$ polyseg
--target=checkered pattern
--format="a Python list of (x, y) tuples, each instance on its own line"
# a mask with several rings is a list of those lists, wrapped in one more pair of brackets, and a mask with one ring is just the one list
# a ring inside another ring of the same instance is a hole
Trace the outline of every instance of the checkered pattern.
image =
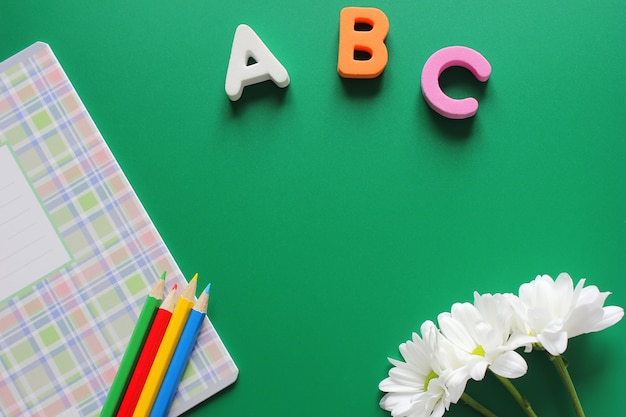
[[(185, 280), (179, 269), (49, 47), (38, 42), (0, 65), (0, 146), (8, 145), (65, 245), (73, 261), (39, 281), (0, 302), (0, 414), (10, 416), (57, 416), (62, 414), (87, 416), (98, 415), (116, 371), (147, 293), (163, 270), (168, 272), (168, 285)], [(234, 381), (238, 371), (208, 318), (169, 415), (178, 415)]]

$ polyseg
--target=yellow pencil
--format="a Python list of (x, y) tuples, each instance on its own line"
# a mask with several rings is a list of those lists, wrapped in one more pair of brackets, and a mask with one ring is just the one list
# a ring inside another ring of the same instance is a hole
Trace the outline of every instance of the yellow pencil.
[(160, 345), (135, 409), (132, 417), (148, 417), (150, 413), (168, 367), (179, 340), (181, 334), (194, 304), (198, 273), (196, 273), (181, 295), (178, 301)]

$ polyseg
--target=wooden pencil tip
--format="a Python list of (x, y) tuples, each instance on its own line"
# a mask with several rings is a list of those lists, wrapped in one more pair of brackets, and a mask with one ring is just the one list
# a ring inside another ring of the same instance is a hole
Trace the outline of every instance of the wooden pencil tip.
[(192, 279), (191, 279), (181, 295), (184, 298), (188, 300), (194, 300), (195, 298), (196, 291), (198, 274), (196, 273)]
[(165, 281), (161, 279), (160, 278), (154, 286), (153, 286), (148, 295), (154, 298), (161, 300), (163, 299), (165, 288)]
[(174, 285), (161, 305), (161, 309), (162, 308), (168, 311), (172, 312), (175, 304), (175, 300), (177, 295), (177, 285)]
[(194, 306), (194, 309), (203, 313), (206, 313), (207, 311), (209, 297), (209, 293), (211, 284), (208, 284), (201, 294), (199, 298), (197, 300)]

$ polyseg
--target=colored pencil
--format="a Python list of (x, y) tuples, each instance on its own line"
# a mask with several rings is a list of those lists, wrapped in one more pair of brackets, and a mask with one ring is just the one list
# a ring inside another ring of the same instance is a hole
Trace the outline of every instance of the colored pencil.
[(170, 363), (166, 374), (164, 378), (151, 412), (150, 417), (166, 417), (173, 401), (179, 384), (190, 357), (195, 345), (206, 315), (208, 304), (210, 285), (209, 284), (198, 299), (195, 304), (190, 314)]
[(190, 312), (193, 307), (197, 282), (197, 273), (182, 293), (175, 308), (147, 378), (132, 417), (148, 417), (153, 405), (161, 385), (164, 376)]
[(138, 361), (118, 410), (117, 417), (130, 417), (133, 413), (140, 395), (161, 342), (169, 322), (171, 318), (175, 303), (177, 284), (172, 289), (163, 302), (158, 310), (141, 353), (139, 357)]
[(103, 417), (110, 417), (115, 416), (122, 399), (122, 396), (127, 386), (139, 356), (141, 350), (147, 337), (149, 329), (163, 298), (166, 272), (164, 272), (159, 280), (151, 290), (144, 304), (119, 367), (104, 404), (100, 416)]

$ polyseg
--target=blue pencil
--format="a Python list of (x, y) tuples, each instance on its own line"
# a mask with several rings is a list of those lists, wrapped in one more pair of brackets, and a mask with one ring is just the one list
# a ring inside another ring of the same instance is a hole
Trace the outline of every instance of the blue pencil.
[(188, 362), (196, 342), (199, 333), (205, 318), (208, 304), (210, 285), (209, 284), (198, 299), (190, 313), (160, 388), (149, 417), (165, 417), (168, 413), (176, 393), (178, 386)]

